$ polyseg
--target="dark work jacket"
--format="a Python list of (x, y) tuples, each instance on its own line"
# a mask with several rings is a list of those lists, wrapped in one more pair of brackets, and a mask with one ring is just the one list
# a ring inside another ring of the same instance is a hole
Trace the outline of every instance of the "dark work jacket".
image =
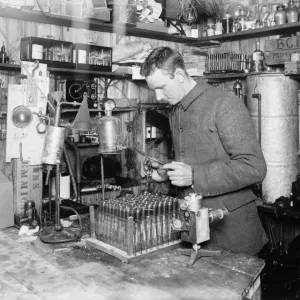
[[(229, 214), (224, 219), (211, 225), (210, 242), (233, 251), (251, 254), (256, 254), (267, 241), (265, 233), (260, 222), (255, 204), (255, 196), (249, 186), (260, 182), (266, 177), (266, 163), (259, 145), (252, 121), (243, 102), (233, 94), (212, 86), (201, 80), (172, 110), (170, 114), (170, 124), (172, 132), (175, 154), (175, 161), (181, 161), (193, 167), (194, 171), (194, 184), (196, 192), (204, 197), (203, 206), (214, 209), (227, 207)], [(190, 193), (191, 188), (177, 188), (178, 195), (182, 197)]]

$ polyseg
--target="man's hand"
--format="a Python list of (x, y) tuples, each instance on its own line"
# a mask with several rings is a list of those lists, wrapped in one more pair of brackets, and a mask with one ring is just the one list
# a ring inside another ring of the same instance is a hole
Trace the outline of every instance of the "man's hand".
[(174, 162), (163, 165), (162, 168), (167, 169), (168, 169), (167, 174), (172, 184), (176, 186), (191, 186), (193, 183), (193, 171), (192, 167), (184, 163), (174, 161)]
[(156, 162), (151, 162), (151, 165), (153, 169), (153, 171), (151, 175), (152, 179), (157, 182), (161, 182), (165, 181), (169, 179), (167, 172), (167, 169), (162, 169), (162, 165), (161, 165)]

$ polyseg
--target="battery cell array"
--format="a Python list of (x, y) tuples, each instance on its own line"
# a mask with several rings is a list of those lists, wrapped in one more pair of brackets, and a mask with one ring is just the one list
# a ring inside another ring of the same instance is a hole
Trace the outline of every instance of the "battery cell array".
[(179, 199), (169, 196), (154, 194), (148, 192), (144, 192), (138, 195), (128, 194), (117, 199), (101, 200), (95, 214), (95, 237), (99, 240), (126, 252), (130, 255), (146, 252), (154, 248), (159, 248), (165, 245), (171, 244), (180, 239), (180, 233), (174, 230), (172, 225), (173, 221), (179, 217)]

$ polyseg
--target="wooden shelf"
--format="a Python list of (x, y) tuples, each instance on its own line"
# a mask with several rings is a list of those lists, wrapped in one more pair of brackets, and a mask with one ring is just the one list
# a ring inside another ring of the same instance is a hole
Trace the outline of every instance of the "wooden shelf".
[(212, 83), (215, 82), (219, 82), (232, 79), (244, 79), (248, 76), (252, 74), (250, 73), (218, 73), (214, 74), (204, 74), (203, 77), (204, 79), (208, 79), (208, 82)]
[(129, 24), (115, 23), (116, 24), (108, 23), (104, 23), (98, 20), (92, 19), (84, 19), (72, 18), (67, 16), (49, 15), (49, 16), (37, 11), (33, 11), (24, 9), (17, 9), (5, 7), (0, 9), (0, 17), (21, 20), (46, 24), (51, 24), (59, 26), (71, 27), (118, 34), (132, 36), (182, 43), (192, 46), (196, 46), (200, 47), (207, 46), (215, 46), (222, 42), (239, 40), (262, 37), (281, 34), (288, 34), (300, 31), (300, 22), (290, 23), (268, 27), (247, 30), (238, 32), (199, 38), (200, 39), (181, 36), (137, 28), (133, 25)]
[(132, 75), (109, 72), (105, 72), (88, 70), (65, 69), (61, 68), (51, 68), (51, 67), (47, 69), (51, 73), (56, 75), (57, 76), (69, 77), (69, 76), (73, 78), (76, 77), (104, 77), (126, 79), (130, 79), (133, 77), (131, 76)]
[(12, 64), (4, 63), (0, 63), (0, 68), (1, 70), (12, 71), (16, 71), (20, 72), (21, 68), (21, 66), (20, 65)]
[[(71, 78), (78, 77), (104, 77), (120, 79), (132, 79), (132, 76), (127, 74), (116, 73), (112, 72), (103, 72), (99, 71), (83, 70), (69, 69), (61, 68), (53, 68), (49, 67), (48, 70), (51, 73), (57, 76), (68, 77), (70, 76)], [(12, 64), (4, 64), (0, 63), (0, 70), (13, 71), (21, 72), (21, 67), (20, 65)]]
[(188, 43), (191, 46), (202, 46), (206, 41), (210, 40), (214, 40), (218, 42), (228, 42), (240, 40), (270, 36), (275, 35), (295, 33), (295, 32), (300, 31), (300, 22), (293, 22), (295, 23), (290, 23), (268, 27), (259, 28), (255, 29), (250, 29), (245, 31), (241, 31), (233, 33), (229, 33), (220, 35), (216, 35), (209, 37), (205, 37), (198, 39), (198, 41)]
[[(17, 9), (5, 7), (0, 9), (0, 17), (21, 20), (31, 22), (35, 22), (45, 24), (50, 24), (59, 26), (79, 28), (84, 29), (98, 31), (103, 32), (114, 33), (122, 35), (135, 36), (140, 37), (174, 42), (187, 44), (191, 42), (195, 42), (199, 40), (197, 39), (188, 37), (184, 37), (170, 34), (137, 28), (134, 25), (121, 23), (104, 23), (98, 20), (92, 19), (86, 19), (72, 18), (67, 16), (63, 16), (51, 15), (52, 16), (45, 15), (40, 12), (22, 9)], [(203, 43), (206, 45), (214, 45), (219, 44), (218, 42), (211, 40), (207, 40)]]

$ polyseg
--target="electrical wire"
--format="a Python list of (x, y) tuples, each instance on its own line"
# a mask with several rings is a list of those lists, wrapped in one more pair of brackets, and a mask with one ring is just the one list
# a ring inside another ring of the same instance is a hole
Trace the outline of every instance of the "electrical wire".
[(47, 14), (44, 10), (42, 6), (39, 1), (40, 0), (36, 0), (36, 2), (39, 8), (43, 15), (47, 16), (47, 17), (51, 16), (51, 13), (49, 13)]
[(28, 76), (28, 78), (35, 86), (40, 92), (42, 96), (48, 103), (51, 108), (55, 111), (55, 109), (51, 102), (47, 99), (47, 97), (31, 75), (28, 69), (25, 65), (17, 55), (15, 51), (9, 41), (6, 35), (0, 26), (0, 31), (7, 44), (11, 50), (14, 56), (23, 68), (27, 74)]

